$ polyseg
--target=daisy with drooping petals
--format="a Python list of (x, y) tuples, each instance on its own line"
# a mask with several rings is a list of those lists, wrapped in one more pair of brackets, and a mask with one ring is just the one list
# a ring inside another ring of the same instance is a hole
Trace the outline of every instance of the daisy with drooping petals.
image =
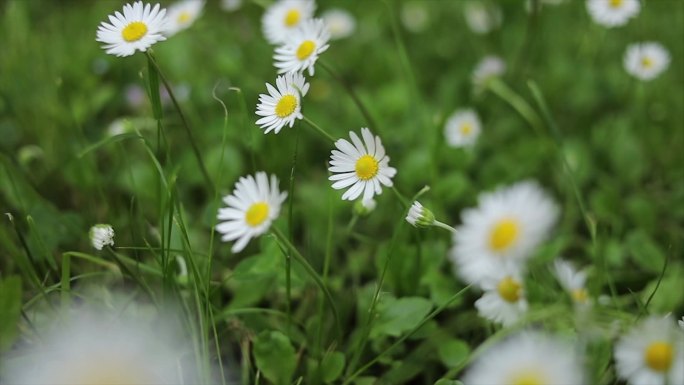
[(272, 222), (278, 217), (281, 206), (287, 196), (287, 192), (280, 192), (278, 188), (278, 178), (272, 174), (269, 181), (266, 172), (257, 172), (255, 177), (251, 175), (240, 178), (232, 194), (222, 198), (228, 207), (219, 209), (218, 219), (226, 221), (216, 225), (216, 230), (222, 234), (222, 241), (238, 240), (231, 249), (234, 254), (244, 249), (250, 239), (265, 233), (270, 227)]
[(414, 201), (408, 212), (408, 213), (405, 219), (408, 223), (415, 227), (427, 227), (431, 226), (435, 223), (435, 219), (434, 215), (430, 210), (426, 208), (418, 201)]
[(465, 147), (474, 145), (475, 142), (481, 131), (481, 124), (477, 114), (473, 109), (465, 109), (463, 110), (457, 110), (447, 119), (444, 130), (447, 143), (453, 147)]
[(378, 136), (373, 136), (368, 128), (361, 128), (363, 142), (354, 132), (350, 132), (351, 143), (344, 139), (340, 139), (335, 142), (336, 150), (332, 150), (329, 171), (333, 174), (328, 179), (334, 182), (332, 186), (335, 190), (350, 187), (342, 196), (342, 200), (354, 200), (363, 195), (364, 201), (382, 193), (381, 184), (389, 187), (393, 186), (392, 179), (396, 173), (396, 169), (388, 166), (390, 158), (385, 154), (385, 150)]
[(574, 303), (578, 305), (586, 305), (592, 303), (585, 285), (587, 276), (586, 271), (577, 271), (572, 264), (564, 260), (560, 259), (554, 262), (554, 271), (557, 279), (565, 291), (569, 293)]
[(263, 32), (267, 40), (272, 44), (276, 45), (286, 42), (288, 36), (306, 21), (312, 18), (315, 10), (316, 5), (314, 1), (310, 0), (282, 0), (276, 2), (267, 9), (262, 18), (262, 26)]
[(669, 66), (670, 56), (667, 50), (661, 44), (654, 42), (646, 42), (629, 45), (625, 53), (623, 61), (625, 69), (629, 74), (641, 80), (647, 81), (655, 78)]
[(640, 5), (639, 0), (587, 0), (586, 4), (588, 12), (595, 23), (607, 27), (614, 27), (621, 26), (627, 23), (629, 19), (634, 17), (640, 12)]
[(356, 27), (356, 21), (352, 15), (345, 10), (339, 9), (330, 9), (322, 14), (321, 16), (328, 30), (331, 39), (341, 39), (350, 36), (354, 31)]
[(527, 260), (536, 247), (546, 238), (558, 215), (558, 208), (536, 182), (524, 181), (505, 188), (501, 188), (493, 192), (481, 194), (478, 200), (478, 207), (464, 210), (461, 214), (462, 222), (454, 236), (454, 245), (449, 253), (449, 257), (455, 265), (456, 271), (467, 283), (479, 283), (489, 272), (498, 270), (500, 265), (505, 262), (521, 263)]
[(205, 0), (183, 0), (171, 5), (168, 9), (168, 24), (166, 34), (167, 36), (171, 36), (182, 30), (186, 29), (193, 24), (195, 20), (199, 17), (205, 4)]
[(614, 349), (614, 354), (617, 374), (631, 385), (651, 385), (684, 384), (684, 334), (674, 326), (673, 320), (669, 317), (663, 318), (652, 316), (642, 321), (617, 342)]
[(538, 384), (575, 385), (585, 383), (581, 361), (571, 346), (563, 341), (540, 332), (523, 332), (493, 346), (484, 352), (470, 367), (462, 380), (465, 385), (486, 384), (496, 385), (511, 384)]
[(523, 314), (527, 312), (528, 304), (524, 294), (523, 280), (521, 274), (520, 269), (511, 262), (503, 264), (496, 269), (491, 271), (481, 280), (480, 285), (485, 292), (482, 297), (475, 302), (475, 306), (478, 310), (479, 315), (494, 322), (508, 326), (514, 324)]
[(289, 35), (286, 42), (281, 46), (275, 49), (274, 59), (275, 61), (274, 65), (278, 70), (279, 74), (290, 72), (302, 72), (307, 69), (310, 77), (314, 75), (314, 65), (321, 53), (328, 49), (328, 42), (330, 37), (325, 24), (321, 19), (311, 19), (306, 21)]
[(478, 63), (473, 71), (472, 77), (473, 83), (476, 88), (476, 91), (481, 91), (491, 79), (499, 77), (505, 73), (506, 69), (506, 63), (499, 57), (494, 55), (490, 55), (485, 57)]
[(124, 5), (122, 15), (119, 11), (109, 17), (110, 23), (102, 22), (98, 28), (96, 41), (105, 43), (102, 47), (106, 52), (120, 57), (133, 55), (136, 50), (144, 52), (155, 43), (167, 39), (164, 35), (167, 20), (165, 16), (167, 11), (156, 4), (153, 9), (149, 3), (144, 5), (140, 0), (132, 5), (128, 4)]
[(114, 241), (115, 233), (111, 225), (107, 224), (96, 224), (90, 228), (89, 235), (90, 240), (93, 247), (98, 250), (102, 250), (106, 246), (114, 246)]
[(309, 85), (302, 74), (298, 73), (287, 73), (276, 78), (276, 88), (267, 83), (265, 84), (270, 95), (262, 94), (258, 97), (260, 102), (257, 106), (256, 114), (262, 117), (255, 123), (265, 129), (265, 133), (273, 131), (277, 134), (286, 125), (292, 127), (296, 119), (302, 119), (301, 108), (301, 99), (308, 91)]

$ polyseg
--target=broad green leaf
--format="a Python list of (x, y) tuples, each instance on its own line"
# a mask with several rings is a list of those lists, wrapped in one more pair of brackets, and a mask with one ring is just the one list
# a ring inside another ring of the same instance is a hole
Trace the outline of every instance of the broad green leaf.
[(21, 309), (21, 279), (17, 276), (11, 276), (0, 281), (0, 353), (10, 348), (16, 338), (17, 332), (17, 322), (19, 318)]
[(656, 274), (661, 272), (665, 261), (665, 257), (662, 251), (648, 234), (641, 230), (635, 230), (629, 234), (626, 240), (626, 243), (634, 261), (643, 269)]
[(288, 338), (282, 333), (278, 331), (263, 331), (258, 335), (254, 341), (253, 353), (255, 358), (255, 362), (257, 367), (267, 379), (275, 384), (280, 385), (289, 384), (294, 373), (297, 363), (296, 353)]
[(468, 356), (470, 352), (470, 349), (467, 343), (459, 339), (453, 339), (442, 342), (438, 342), (438, 355), (446, 367), (455, 367), (462, 363)]
[(335, 380), (341, 375), (345, 365), (346, 360), (344, 354), (340, 352), (333, 352), (324, 356), (321, 363), (321, 369), (323, 381), (327, 383), (333, 382)]
[(396, 299), (389, 297), (382, 299), (378, 306), (378, 317), (373, 326), (371, 335), (387, 335), (397, 337), (418, 325), (430, 311), (432, 307), (432, 303), (426, 299), (418, 297), (407, 297)]

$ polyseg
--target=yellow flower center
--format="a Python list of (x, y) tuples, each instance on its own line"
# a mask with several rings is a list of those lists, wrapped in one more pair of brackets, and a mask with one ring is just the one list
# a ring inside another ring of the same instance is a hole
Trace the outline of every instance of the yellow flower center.
[(491, 232), (489, 242), (491, 249), (497, 252), (502, 252), (509, 248), (517, 241), (519, 233), (519, 225), (516, 220), (508, 219), (504, 219), (495, 224)]
[(621, 6), (623, 2), (623, 0), (610, 0), (609, 3), (610, 6), (614, 8), (617, 8)]
[(311, 40), (307, 40), (302, 43), (301, 43), (296, 52), (296, 55), (299, 60), (304, 60), (310, 56), (316, 48), (316, 44), (312, 41)]
[(287, 27), (292, 27), (299, 23), (301, 16), (300, 12), (296, 9), (292, 9), (287, 12), (285, 17), (284, 22)]
[(287, 95), (282, 96), (278, 102), (275, 108), (275, 112), (278, 117), (284, 118), (292, 114), (295, 110), (297, 106), (297, 100), (295, 96), (290, 94), (285, 94)]
[(526, 370), (515, 374), (512, 379), (509, 385), (544, 385), (549, 383), (543, 375), (537, 371), (530, 370)]
[(376, 176), (378, 172), (379, 166), (378, 161), (370, 155), (363, 155), (356, 161), (355, 168), (356, 173), (359, 179), (364, 180), (368, 180)]
[(648, 366), (655, 371), (662, 372), (666, 372), (671, 366), (673, 359), (673, 345), (664, 341), (657, 341), (650, 344), (645, 351), (645, 360)]
[(578, 288), (571, 291), (571, 296), (574, 301), (580, 303), (584, 303), (587, 301), (588, 297), (588, 293), (586, 289), (582, 288)]
[(647, 69), (653, 66), (653, 62), (650, 58), (646, 57), (643, 57), (641, 60), (642, 67), (646, 68)]
[(248, 225), (255, 227), (263, 223), (267, 219), (269, 211), (269, 205), (265, 202), (258, 202), (251, 205), (247, 211), (245, 215), (245, 219)]
[(520, 299), (522, 288), (521, 284), (511, 277), (507, 276), (498, 283), (497, 290), (501, 297), (508, 302), (512, 303), (516, 302)]
[(469, 136), (473, 129), (473, 126), (469, 123), (465, 123), (461, 125), (460, 130), (461, 134), (465, 136)]
[(184, 11), (180, 13), (177, 18), (177, 22), (180, 24), (184, 24), (188, 22), (191, 18), (192, 15), (188, 11)]
[(140, 21), (136, 21), (128, 24), (122, 31), (122, 35), (123, 39), (127, 42), (132, 42), (140, 40), (141, 38), (145, 36), (148, 30), (146, 24)]

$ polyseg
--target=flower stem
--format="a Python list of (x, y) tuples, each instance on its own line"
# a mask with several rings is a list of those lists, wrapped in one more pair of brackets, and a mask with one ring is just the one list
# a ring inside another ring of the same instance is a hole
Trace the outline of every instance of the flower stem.
[(538, 135), (543, 135), (543, 123), (540, 117), (524, 99), (510, 88), (501, 80), (496, 78), (490, 80), (487, 84), (487, 86), (492, 92), (511, 105), (530, 125)]
[(346, 91), (352, 99), (361, 113), (364, 117), (369, 127), (373, 127), (375, 129), (379, 129), (375, 121), (371, 115), (369, 111), (365, 106), (352, 87), (340, 76), (338, 72), (321, 60), (318, 61), (318, 62), (322, 68), (342, 86)]
[(333, 142), (333, 144), (336, 140), (335, 138), (322, 128), (309, 119), (305, 116), (304, 115), (303, 120), (303, 121), (313, 128), (322, 135)]
[(457, 233), (457, 230), (454, 228), (446, 224), (439, 221), (435, 221), (433, 224), (433, 226), (441, 228), (453, 233)]

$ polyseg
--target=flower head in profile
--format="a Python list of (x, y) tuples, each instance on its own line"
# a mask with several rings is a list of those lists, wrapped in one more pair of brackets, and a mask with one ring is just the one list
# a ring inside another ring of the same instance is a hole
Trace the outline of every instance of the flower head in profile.
[(428, 209), (422, 206), (421, 202), (414, 201), (408, 212), (408, 213), (405, 219), (410, 224), (415, 227), (427, 227), (432, 226), (435, 222), (435, 217), (433, 213)]
[(278, 186), (278, 178), (271, 174), (270, 183), (266, 172), (257, 172), (255, 176), (250, 175), (239, 179), (232, 194), (223, 198), (224, 203), (229, 207), (219, 208), (218, 219), (223, 222), (217, 224), (216, 229), (222, 236), (222, 241), (237, 241), (232, 248), (232, 252), (237, 253), (244, 249), (250, 239), (265, 233), (270, 227), (273, 221), (278, 217), (282, 204), (287, 196), (287, 192), (280, 192)]
[(98, 250), (102, 250), (106, 246), (114, 246), (114, 238), (115, 234), (113, 229), (111, 225), (107, 224), (96, 224), (90, 228), (89, 235), (90, 240), (93, 247)]
[(481, 131), (481, 124), (477, 113), (471, 109), (456, 110), (446, 121), (444, 131), (446, 139), (448, 145), (454, 147), (466, 147), (474, 145)]
[(143, 5), (142, 1), (137, 1), (133, 5), (127, 4), (123, 6), (123, 14), (119, 12), (109, 16), (109, 23), (103, 21), (98, 28), (96, 41), (104, 43), (102, 47), (106, 52), (120, 57), (133, 55), (137, 51), (145, 52), (149, 48), (156, 43), (167, 39), (164, 35), (166, 27), (166, 11), (157, 4), (152, 8), (150, 4)]
[(617, 375), (632, 385), (651, 385), (680, 384), (684, 383), (684, 334), (675, 327), (673, 320), (669, 317), (662, 317), (651, 316), (634, 327), (617, 342), (614, 348), (614, 353)]
[(639, 0), (587, 0), (586, 5), (588, 12), (595, 23), (610, 28), (625, 25), (628, 21), (639, 13), (640, 9), (640, 4)]
[(269, 43), (276, 45), (286, 42), (287, 38), (291, 34), (306, 21), (312, 18), (316, 7), (314, 0), (279, 0), (269, 7), (262, 17), (262, 28), (265, 36)]
[(182, 0), (168, 7), (168, 24), (166, 34), (167, 36), (171, 36), (191, 26), (200, 15), (205, 5), (205, 0)]
[(533, 332), (529, 331), (515, 335), (483, 352), (468, 369), (462, 381), (465, 385), (478, 384), (540, 384), (573, 385), (586, 383), (581, 364), (582, 359), (574, 352), (573, 347), (561, 340), (541, 332)]
[(523, 315), (527, 312), (528, 307), (528, 303), (525, 297), (523, 281), (520, 268), (513, 263), (509, 262), (503, 264), (496, 270), (488, 272), (480, 282), (480, 286), (484, 291), (483, 296), (474, 303), (479, 315), (493, 322), (500, 323), (506, 326), (512, 325)]
[(256, 114), (262, 117), (255, 122), (268, 133), (272, 131), (277, 134), (285, 125), (293, 126), (296, 119), (302, 119), (301, 106), (301, 99), (308, 92), (309, 86), (304, 77), (301, 73), (287, 73), (276, 78), (276, 88), (267, 83), (266, 86), (270, 95), (260, 94)]
[(354, 203), (353, 207), (353, 211), (356, 215), (361, 216), (367, 216), (371, 214), (377, 207), (377, 203), (373, 198), (365, 200), (358, 200)]
[(506, 64), (500, 57), (493, 55), (485, 57), (478, 63), (473, 71), (472, 78), (474, 86), (478, 92), (485, 88), (488, 82), (495, 78), (502, 76), (506, 70)]
[(356, 21), (352, 14), (345, 10), (341, 9), (330, 9), (322, 14), (321, 16), (328, 30), (331, 39), (340, 39), (348, 37), (353, 34), (356, 27)]
[(670, 62), (670, 56), (667, 50), (661, 44), (654, 42), (647, 42), (629, 45), (625, 53), (623, 61), (625, 70), (631, 75), (641, 80), (645, 81), (652, 80), (666, 70)]
[(471, 1), (465, 4), (464, 13), (466, 23), (472, 32), (479, 34), (485, 34), (490, 32), (500, 26), (503, 18), (501, 10), (497, 5), (480, 1)]
[(554, 272), (561, 286), (571, 297), (574, 303), (578, 305), (586, 305), (592, 303), (588, 292), (586, 288), (586, 280), (587, 276), (586, 271), (577, 271), (571, 263), (561, 259), (559, 259), (554, 262)]
[(478, 207), (466, 209), (461, 213), (462, 224), (458, 227), (453, 239), (454, 245), (448, 257), (455, 263), (456, 271), (467, 283), (479, 283), (489, 272), (499, 270), (502, 263), (512, 262), (518, 264), (525, 262), (531, 255), (535, 248), (546, 238), (558, 216), (558, 207), (537, 183), (529, 181), (523, 181), (508, 187), (500, 188), (493, 192), (483, 193), (478, 197)]
[(361, 128), (361, 134), (363, 141), (354, 132), (350, 132), (351, 142), (341, 138), (335, 142), (336, 150), (332, 150), (329, 171), (333, 174), (328, 178), (335, 183), (331, 186), (335, 189), (349, 188), (342, 196), (342, 200), (354, 200), (361, 196), (363, 200), (368, 200), (382, 193), (381, 185), (389, 187), (393, 186), (392, 179), (396, 173), (396, 169), (388, 165), (390, 159), (387, 155), (379, 137), (372, 134), (368, 128)]
[(319, 55), (328, 49), (328, 43), (330, 36), (326, 26), (322, 19), (311, 19), (305, 21), (297, 28), (289, 34), (285, 42), (280, 46), (275, 49), (274, 59), (275, 61), (274, 65), (278, 70), (279, 74), (290, 72), (301, 72), (308, 70), (309, 77), (314, 75), (314, 65), (317, 60)]

